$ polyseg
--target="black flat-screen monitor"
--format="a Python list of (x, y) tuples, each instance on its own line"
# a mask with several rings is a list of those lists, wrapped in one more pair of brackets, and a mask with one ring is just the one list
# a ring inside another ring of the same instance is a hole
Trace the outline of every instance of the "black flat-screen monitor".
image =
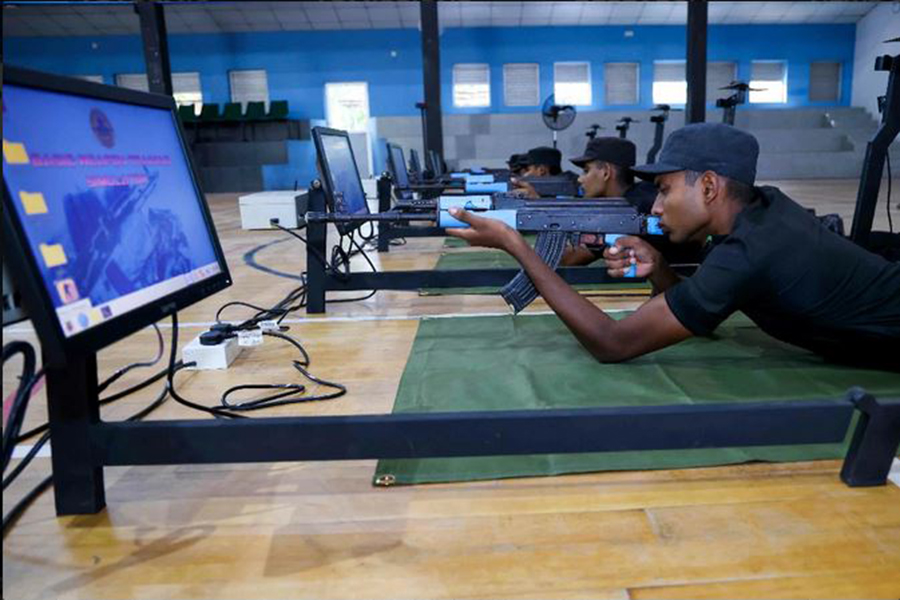
[(410, 172), (420, 181), (423, 179), (422, 166), (419, 157), (418, 152), (414, 149), (410, 149), (409, 154), (410, 154), (409, 167)]
[(441, 157), (437, 152), (433, 150), (429, 150), (433, 167), (433, 172), (435, 173), (435, 177), (440, 177), (445, 174), (444, 169), (443, 161)]
[(394, 191), (397, 198), (403, 200), (411, 199), (413, 194), (410, 188), (410, 182), (402, 148), (396, 144), (388, 143), (387, 148), (388, 152), (387, 165), (393, 180), (395, 184)]
[(395, 184), (399, 189), (404, 190), (409, 189), (410, 183), (402, 147), (396, 144), (387, 143), (388, 155), (388, 167)]
[(231, 280), (208, 207), (200, 189), (179, 124), (173, 98), (15, 68), (6, 68), (3, 77), (3, 196), (4, 258), (18, 286), (47, 356), (54, 362), (64, 362), (66, 357), (97, 350), (230, 285)]
[[(317, 154), (317, 164), (325, 191), (329, 209), (336, 214), (369, 214), (369, 209), (348, 133), (344, 131), (321, 127), (314, 127), (312, 132)], [(360, 226), (359, 224), (338, 224), (337, 229), (343, 235), (348, 234)]]

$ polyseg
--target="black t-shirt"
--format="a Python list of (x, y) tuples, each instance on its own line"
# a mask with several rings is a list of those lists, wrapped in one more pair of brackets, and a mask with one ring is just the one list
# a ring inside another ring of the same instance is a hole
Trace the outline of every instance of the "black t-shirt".
[(708, 335), (726, 318), (736, 311), (742, 311), (764, 331), (776, 338), (833, 359), (900, 370), (900, 263), (892, 263), (865, 250), (821, 225), (815, 217), (774, 187), (761, 187), (756, 200), (736, 216), (732, 232), (713, 246), (695, 274), (666, 291), (665, 298), (674, 316), (695, 335)]
[(644, 181), (639, 181), (626, 190), (623, 197), (642, 214), (649, 215), (656, 198), (658, 191), (656, 187), (651, 183)]

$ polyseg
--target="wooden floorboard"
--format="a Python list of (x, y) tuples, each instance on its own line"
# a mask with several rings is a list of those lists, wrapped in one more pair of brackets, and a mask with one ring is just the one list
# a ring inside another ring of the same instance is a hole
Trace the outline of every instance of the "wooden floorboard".
[[(77, 598), (716, 598), (900, 598), (900, 488), (849, 489), (838, 481), (839, 461), (749, 465), (669, 471), (622, 472), (388, 488), (372, 487), (375, 461), (107, 468), (107, 510), (95, 516), (55, 518), (51, 493), (44, 493), (3, 542), (3, 597), (12, 599)], [(295, 415), (389, 412), (421, 316), (508, 312), (500, 298), (471, 296), (420, 297), (411, 292), (382, 292), (366, 302), (331, 305), (325, 318), (295, 314), (290, 330), (310, 351), (315, 375), (347, 384), (351, 393), (335, 401), (274, 409), (266, 414)], [(210, 202), (236, 285), (182, 312), (182, 344), (200, 332), (221, 304), (232, 299), (271, 305), (295, 284), (248, 267), (241, 256), (262, 244), (286, 238), (281, 232), (242, 232), (234, 195), (213, 195)], [(270, 342), (246, 353), (226, 373), (184, 373), (178, 388), (189, 398), (212, 405), (226, 387), (237, 383), (293, 380), (290, 347)], [(783, 189), (820, 213), (838, 212), (850, 226), (856, 181), (782, 182)], [(419, 238), (374, 259), (384, 269), (431, 268), (439, 257), (441, 240)], [(99, 353), (101, 378), (128, 362), (148, 358), (155, 350), (155, 334), (147, 329)], [(261, 250), (256, 259), (266, 266), (297, 274), (305, 268), (305, 250), (300, 243), (289, 239)], [(48, 458), (39, 458), (2, 496), (5, 511), (50, 471)], [(154, 387), (103, 409), (105, 419), (122, 419), (145, 406), (158, 391)], [(36, 394), (25, 423), (26, 429), (47, 419), (43, 391)], [(150, 419), (195, 418), (199, 415), (169, 401)], [(640, 297), (593, 298), (597, 304), (610, 309), (635, 308)], [(14, 390), (19, 363), (12, 360), (3, 370), (4, 399)], [(3, 340), (36, 338), (27, 323), (6, 328)], [(135, 371), (114, 386), (120, 390), (146, 375)], [(887, 228), (883, 203), (877, 212), (876, 228)], [(547, 311), (539, 301), (529, 311)], [(167, 342), (172, 330), (162, 323)]]

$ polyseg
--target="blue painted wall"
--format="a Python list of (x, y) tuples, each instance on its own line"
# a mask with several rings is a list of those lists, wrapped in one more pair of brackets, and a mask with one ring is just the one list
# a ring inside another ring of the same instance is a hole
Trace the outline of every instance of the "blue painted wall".
[[(228, 70), (266, 68), (272, 99), (288, 99), (294, 117), (325, 119), (324, 83), (334, 81), (368, 81), (371, 116), (417, 115), (414, 103), (422, 99), (422, 62), (419, 30), (278, 32), (169, 36), (173, 71), (199, 71), (205, 100), (215, 102), (229, 101)], [(607, 26), (603, 27), (453, 28), (442, 33), (443, 108), (446, 113), (493, 112), (532, 112), (532, 107), (504, 107), (502, 95), (502, 64), (510, 62), (538, 62), (541, 67), (541, 98), (552, 93), (553, 61), (591, 61), (593, 101), (592, 109), (603, 110), (604, 62), (639, 61), (641, 86), (639, 104), (629, 108), (650, 108), (654, 60), (683, 60), (686, 52), (685, 28), (674, 26)], [(843, 63), (842, 106), (850, 103), (855, 35), (854, 24), (834, 25), (710, 26), (708, 42), (708, 61), (737, 61), (739, 78), (749, 79), (751, 60), (786, 60), (788, 67), (788, 107), (808, 106), (809, 62), (823, 60)], [(136, 36), (57, 38), (3, 38), (5, 62), (66, 74), (102, 74), (108, 83), (113, 83), (115, 74), (144, 72), (140, 39)], [(474, 109), (452, 107), (452, 65), (461, 62), (485, 62), (491, 65), (491, 107)]]
[[(470, 28), (446, 30), (442, 37), (442, 102), (447, 113), (534, 112), (534, 107), (503, 107), (502, 65), (511, 62), (539, 63), (540, 69), (541, 99), (553, 92), (553, 63), (564, 61), (591, 61), (593, 104), (583, 110), (652, 108), (653, 64), (655, 60), (684, 60), (686, 53), (685, 28), (673, 26), (606, 26), (599, 27)], [(736, 61), (739, 79), (749, 80), (752, 60), (783, 60), (787, 62), (788, 96), (786, 104), (769, 105), (755, 104), (752, 108), (797, 107), (831, 103), (813, 103), (808, 100), (809, 63), (815, 61), (837, 61), (843, 64), (840, 105), (849, 105), (850, 98), (856, 25), (773, 25), (759, 26), (737, 25), (710, 26), (708, 40), (708, 61)], [(491, 66), (491, 108), (453, 108), (452, 103), (452, 64), (464, 62), (487, 63)], [(638, 105), (607, 107), (604, 103), (604, 67), (605, 62), (639, 62), (640, 91)], [(626, 38), (626, 31), (634, 33)]]
[[(420, 33), (416, 29), (397, 30), (292, 32), (173, 35), (169, 39), (172, 70), (200, 72), (204, 101), (222, 103), (229, 101), (228, 70), (266, 68), (271, 99), (288, 99), (292, 117), (318, 120), (325, 119), (324, 83), (328, 82), (368, 81), (371, 116), (416, 116), (415, 103), (423, 99)], [(640, 96), (638, 105), (609, 107), (617, 110), (652, 107), (653, 60), (683, 60), (686, 52), (685, 28), (676, 26), (607, 26), (601, 27), (458, 28), (444, 30), (441, 40), (442, 100), (445, 114), (534, 112), (534, 107), (503, 107), (502, 65), (511, 62), (536, 62), (540, 65), (541, 99), (552, 93), (553, 61), (591, 61), (593, 110), (605, 110), (603, 68), (604, 62), (631, 61), (640, 62)], [(809, 62), (824, 60), (843, 63), (841, 105), (850, 103), (856, 25), (711, 26), (708, 39), (708, 61), (737, 61), (739, 79), (749, 79), (752, 60), (786, 60), (788, 72), (788, 103), (770, 106), (753, 104), (754, 109), (811, 106), (808, 97)], [(70, 75), (100, 74), (111, 84), (118, 73), (139, 73), (145, 70), (139, 36), (102, 36), (98, 37), (35, 38), (3, 37), (5, 63)], [(482, 62), (491, 65), (491, 108), (457, 108), (452, 105), (452, 65), (463, 62)], [(290, 142), (288, 165), (266, 166), (264, 176), (267, 189), (290, 189), (297, 180), (302, 187), (315, 175), (311, 142)]]

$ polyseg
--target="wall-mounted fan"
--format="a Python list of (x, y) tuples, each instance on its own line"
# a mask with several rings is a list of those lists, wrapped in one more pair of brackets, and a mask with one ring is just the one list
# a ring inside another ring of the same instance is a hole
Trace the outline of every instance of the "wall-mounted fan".
[(541, 111), (542, 118), (544, 123), (553, 133), (553, 148), (557, 148), (557, 132), (565, 129), (572, 125), (576, 116), (576, 111), (574, 107), (570, 105), (559, 105), (555, 103), (555, 95), (551, 94), (544, 102)]

